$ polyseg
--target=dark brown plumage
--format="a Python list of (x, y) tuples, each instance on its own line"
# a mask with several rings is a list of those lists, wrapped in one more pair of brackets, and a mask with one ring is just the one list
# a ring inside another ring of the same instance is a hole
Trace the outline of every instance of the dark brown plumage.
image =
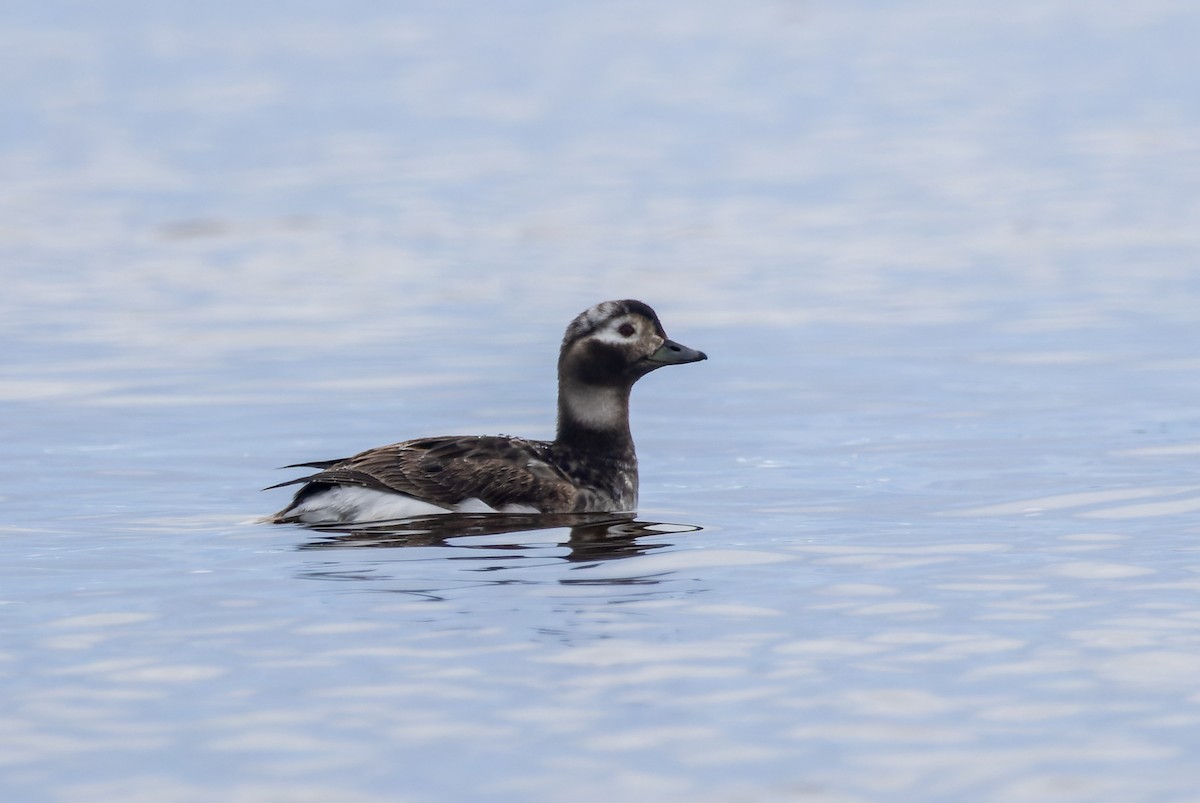
[(452, 510), (542, 512), (609, 512), (633, 510), (637, 503), (637, 461), (628, 421), (629, 392), (638, 378), (662, 366), (705, 360), (705, 355), (668, 340), (654, 311), (642, 302), (627, 300), (600, 303), (578, 316), (566, 329), (559, 359), (558, 429), (554, 442), (499, 436), (458, 436), (423, 438), (372, 449), (346, 459), (302, 463), (295, 466), (321, 469), (315, 474), (281, 483), (272, 488), (304, 483), (290, 504), (271, 519), (276, 522), (341, 523), (388, 519)]

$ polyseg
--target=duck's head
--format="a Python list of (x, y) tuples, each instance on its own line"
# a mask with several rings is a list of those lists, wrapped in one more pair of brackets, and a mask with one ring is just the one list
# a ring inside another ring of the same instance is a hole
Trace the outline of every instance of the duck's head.
[(706, 354), (677, 343), (668, 338), (654, 310), (643, 302), (635, 300), (605, 301), (588, 309), (575, 318), (567, 328), (562, 345), (559, 362), (560, 382), (564, 381), (597, 387), (628, 388), (642, 376), (660, 367), (706, 360)]

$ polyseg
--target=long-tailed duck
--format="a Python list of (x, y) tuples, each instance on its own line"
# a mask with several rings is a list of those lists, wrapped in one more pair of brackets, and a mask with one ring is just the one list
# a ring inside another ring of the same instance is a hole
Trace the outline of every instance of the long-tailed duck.
[(456, 436), (423, 438), (371, 449), (349, 458), (288, 465), (319, 469), (318, 473), (281, 483), (271, 488), (303, 483), (290, 504), (269, 521), (332, 524), (389, 520), (436, 513), (460, 512), (578, 513), (634, 511), (638, 501), (637, 459), (629, 425), (629, 397), (634, 382), (659, 367), (705, 360), (707, 355), (669, 340), (654, 310), (638, 300), (600, 302), (576, 317), (566, 329), (559, 356), (557, 434), (552, 442), (504, 436)]

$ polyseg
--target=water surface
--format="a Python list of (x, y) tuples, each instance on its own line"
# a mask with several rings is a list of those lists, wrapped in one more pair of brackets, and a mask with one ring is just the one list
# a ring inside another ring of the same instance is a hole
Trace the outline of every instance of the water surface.
[[(1200, 149), (1195, 10), (1185, 3), (926, 3), (445, 4), (425, 9), (362, 1), (338, 6), (17, 3), (3, 29), (0, 221), (0, 476), (1, 788), (7, 801), (635, 801), (1191, 801), (1200, 782), (1200, 337)], [(623, 296), (651, 302), (673, 338), (709, 353), (709, 362), (656, 373), (635, 389), (633, 423), (642, 463), (642, 508), (634, 521), (463, 521), (380, 532), (333, 532), (258, 523), (287, 499), (275, 467), (427, 434), (552, 434), (555, 350), (565, 323), (595, 301)]]

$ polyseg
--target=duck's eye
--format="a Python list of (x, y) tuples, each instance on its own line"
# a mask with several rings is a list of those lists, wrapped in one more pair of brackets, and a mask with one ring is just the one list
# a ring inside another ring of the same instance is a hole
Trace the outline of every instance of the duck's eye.
[(618, 329), (619, 334), (625, 337), (630, 337), (634, 335), (637, 329), (630, 323), (626, 322), (621, 325)]

